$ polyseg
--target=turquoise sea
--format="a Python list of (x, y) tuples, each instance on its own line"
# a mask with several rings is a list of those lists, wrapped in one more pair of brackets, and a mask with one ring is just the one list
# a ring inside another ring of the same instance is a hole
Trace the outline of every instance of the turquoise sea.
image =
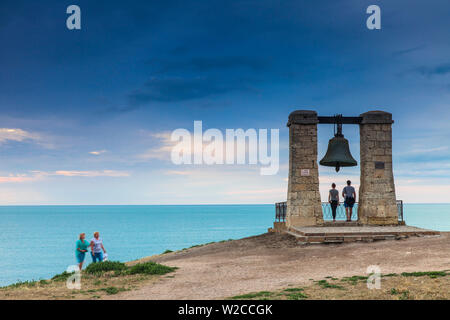
[[(46, 279), (67, 269), (69, 265), (75, 264), (74, 247), (79, 233), (86, 232), (88, 241), (95, 230), (100, 232), (110, 260), (127, 261), (163, 252), (167, 249), (176, 250), (208, 242), (240, 238), (264, 233), (272, 225), (274, 218), (274, 205), (194, 205), (190, 206), (16, 206), (0, 207), (0, 287), (19, 281)], [(450, 204), (404, 204), (404, 215), (407, 224), (442, 231), (450, 231)], [(85, 261), (90, 263), (90, 257)]]

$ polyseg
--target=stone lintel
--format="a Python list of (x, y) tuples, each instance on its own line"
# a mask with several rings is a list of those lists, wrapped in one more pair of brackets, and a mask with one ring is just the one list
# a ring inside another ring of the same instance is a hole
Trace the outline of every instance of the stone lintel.
[(310, 124), (315, 124), (319, 123), (317, 112), (312, 110), (296, 110), (289, 115), (289, 119), (287, 124), (288, 128), (291, 124), (301, 124), (305, 125)]
[(391, 124), (395, 122), (392, 119), (392, 114), (387, 112), (381, 111), (370, 111), (359, 115), (362, 119), (361, 124)]

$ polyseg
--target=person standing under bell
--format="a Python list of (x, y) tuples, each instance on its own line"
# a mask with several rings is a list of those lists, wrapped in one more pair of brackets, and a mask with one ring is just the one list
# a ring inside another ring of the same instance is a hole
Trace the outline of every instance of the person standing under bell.
[(351, 222), (352, 213), (353, 207), (356, 201), (356, 193), (355, 188), (351, 185), (351, 181), (349, 180), (347, 181), (347, 185), (343, 190), (342, 195), (344, 199), (344, 205), (346, 209), (347, 222)]
[(339, 193), (337, 189), (336, 191), (336, 184), (334, 183), (332, 183), (332, 189), (329, 190), (329, 194), (328, 201), (330, 204), (332, 212), (333, 222), (337, 221), (336, 220), (336, 213), (337, 207), (339, 204)]

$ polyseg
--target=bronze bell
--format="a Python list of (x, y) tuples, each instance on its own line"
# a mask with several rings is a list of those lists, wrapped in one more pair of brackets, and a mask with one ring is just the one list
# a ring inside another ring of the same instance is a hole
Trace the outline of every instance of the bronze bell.
[(334, 138), (330, 139), (327, 151), (325, 155), (322, 160), (319, 161), (320, 165), (326, 166), (335, 167), (337, 173), (341, 167), (348, 167), (357, 166), (357, 162), (352, 156), (350, 152), (348, 140), (343, 137), (342, 130), (342, 124), (337, 123), (338, 130)]

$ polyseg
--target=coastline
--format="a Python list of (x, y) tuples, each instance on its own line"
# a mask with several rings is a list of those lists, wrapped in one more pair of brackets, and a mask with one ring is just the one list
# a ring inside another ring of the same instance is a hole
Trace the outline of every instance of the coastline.
[[(293, 237), (280, 234), (266, 234), (235, 240), (218, 242), (195, 246), (177, 251), (155, 255), (127, 262), (127, 267), (152, 262), (177, 269), (173, 272), (161, 275), (106, 277), (100, 283), (92, 281), (92, 289), (82, 289), (83, 293), (71, 291), (64, 295), (52, 297), (51, 292), (38, 294), (34, 298), (29, 294), (35, 289), (26, 287), (24, 298), (67, 299), (203, 299), (254, 298), (290, 298), (282, 292), (292, 293), (288, 288), (298, 288), (297, 297), (301, 299), (300, 290), (310, 299), (358, 299), (414, 298), (429, 299), (450, 299), (450, 290), (448, 273), (450, 264), (450, 232), (442, 232), (440, 237), (413, 237), (402, 240), (387, 240), (370, 243), (331, 244), (319, 245), (298, 245)], [(369, 291), (363, 289), (368, 265), (379, 265), (382, 275), (392, 275), (382, 279), (382, 290)], [(407, 298), (402, 287), (412, 287), (419, 283), (417, 290), (410, 288)], [(107, 284), (106, 281), (117, 281), (117, 291)], [(1, 290), (2, 299), (14, 299), (14, 295), (4, 296), (6, 290)], [(353, 280), (347, 283), (344, 279), (360, 279), (355, 284)], [(391, 289), (401, 294), (389, 294)]]

